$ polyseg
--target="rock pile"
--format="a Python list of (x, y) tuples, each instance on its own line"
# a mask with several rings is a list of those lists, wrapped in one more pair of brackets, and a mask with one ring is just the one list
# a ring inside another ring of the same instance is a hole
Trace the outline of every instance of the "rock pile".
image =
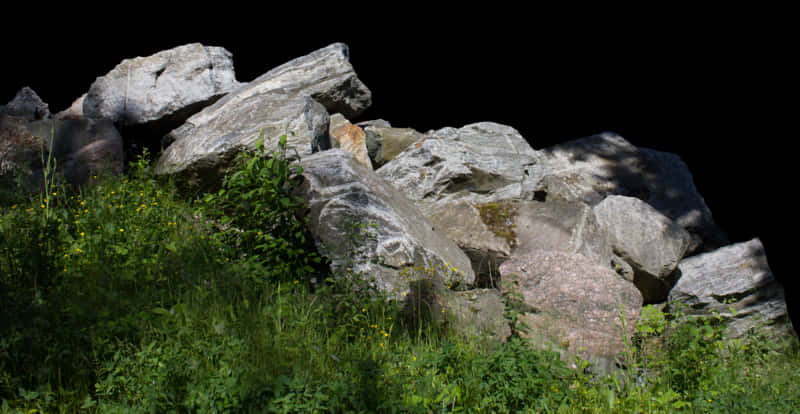
[[(182, 176), (197, 184), (217, 184), (233, 155), (264, 137), (269, 151), (285, 133), (294, 158), (305, 170), (297, 194), (309, 203), (310, 230), (319, 246), (343, 257), (349, 254), (342, 243), (353, 224), (376, 224), (374, 237), (360, 247), (357, 273), (372, 277), (379, 288), (399, 298), (416, 282), (410, 269), (436, 269), (431, 276), (437, 301), (455, 317), (454, 326), (464, 332), (504, 340), (510, 330), (503, 316), (501, 281), (514, 279), (524, 300), (523, 318), (532, 328), (529, 337), (535, 345), (557, 347), (567, 354), (580, 354), (608, 368), (622, 351), (645, 303), (685, 304), (694, 313), (720, 312), (727, 320), (732, 335), (741, 336), (760, 323), (769, 322), (777, 333), (790, 327), (783, 290), (770, 271), (759, 240), (731, 245), (694, 185), (688, 168), (677, 155), (639, 148), (614, 133), (604, 133), (537, 150), (513, 127), (487, 122), (422, 132), (381, 121), (350, 123), (371, 104), (371, 92), (356, 76), (346, 44), (336, 43), (281, 65), (248, 83), (236, 82), (230, 53), (221, 48), (190, 44), (145, 57), (128, 59), (97, 80), (71, 108), (54, 116), (33, 91), (27, 88), (0, 110), (0, 155), (4, 168), (18, 168), (36, 177), (38, 151), (51, 141), (67, 177), (80, 184), (90, 171), (123, 169), (122, 146), (148, 145), (125, 133), (127, 127), (148, 125), (151, 131), (173, 126), (164, 136), (151, 137), (165, 146), (157, 161), (156, 173)], [(333, 258), (334, 273), (352, 263)]]

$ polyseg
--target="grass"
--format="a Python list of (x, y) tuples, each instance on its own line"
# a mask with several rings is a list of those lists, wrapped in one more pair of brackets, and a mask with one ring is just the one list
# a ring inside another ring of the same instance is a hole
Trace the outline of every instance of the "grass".
[[(573, 370), (554, 352), (532, 350), (517, 334), (502, 345), (488, 346), (484, 341), (423, 327), (408, 315), (408, 307), (380, 296), (357, 273), (330, 277), (324, 273), (324, 261), (309, 245), (296, 212), (303, 207), (286, 198), (297, 171), (278, 165), (281, 154), (273, 154), (275, 161), (242, 157), (236, 180), (228, 180), (222, 192), (190, 199), (176, 192), (169, 180), (155, 179), (145, 154), (122, 176), (97, 176), (89, 186), (73, 192), (53, 180), (44, 193), (4, 192), (0, 205), (0, 405), (2, 413), (96, 412), (101, 413), (156, 412), (364, 412), (427, 413), (431, 412), (554, 413), (788, 412), (800, 410), (800, 354), (796, 340), (779, 343), (755, 336), (748, 341), (723, 341), (721, 325), (713, 318), (688, 321), (648, 306), (626, 353), (625, 368), (612, 375), (593, 374), (582, 360)], [(284, 223), (294, 231), (281, 233), (273, 224)], [(265, 206), (270, 203), (272, 215), (254, 215)]]

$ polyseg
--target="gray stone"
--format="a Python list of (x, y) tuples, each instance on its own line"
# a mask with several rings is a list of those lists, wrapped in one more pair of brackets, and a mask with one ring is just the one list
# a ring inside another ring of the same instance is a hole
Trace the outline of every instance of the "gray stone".
[(512, 334), (509, 323), (505, 316), (505, 302), (497, 289), (476, 289), (459, 292), (447, 291), (445, 311), (447, 317), (452, 323), (458, 333), (468, 338), (474, 338), (492, 343), (504, 342)]
[(181, 127), (170, 133), (176, 139), (161, 155), (155, 167), (156, 174), (173, 174), (178, 173), (204, 185), (220, 179), (217, 175), (241, 148), (255, 149), (256, 142), (263, 137), (266, 151), (276, 151), (280, 135), (287, 134), (287, 146), (293, 150), (287, 154), (290, 159), (311, 155), (313, 147), (329, 148), (328, 134), (329, 116), (323, 106), (307, 96), (289, 96), (274, 92), (254, 95), (247, 100), (238, 101), (236, 106), (228, 106), (226, 111), (220, 111), (214, 119), (193, 125), (194, 117)]
[(25, 118), (31, 120), (45, 119), (51, 116), (48, 105), (29, 87), (23, 87), (7, 105), (0, 105), (0, 115), (6, 115)]
[(381, 167), (388, 162), (392, 160), (409, 146), (414, 143), (424, 138), (424, 135), (411, 128), (394, 128), (387, 126), (372, 124), (363, 127), (367, 137), (367, 146), (370, 158), (376, 169)]
[[(328, 133), (329, 113), (341, 112), (345, 117), (355, 116), (368, 107), (371, 102), (371, 93), (357, 77), (348, 59), (348, 50), (345, 44), (336, 43), (276, 67), (189, 118), (183, 125), (169, 133), (164, 142), (171, 143), (164, 152), (156, 167), (158, 174), (176, 173), (188, 169), (192, 176), (197, 176), (198, 165), (202, 171), (216, 172), (225, 161), (232, 158), (231, 152), (240, 147), (252, 148), (262, 133), (275, 142), (278, 136), (287, 133), (291, 145), (300, 157), (331, 147)], [(211, 178), (211, 174), (203, 173), (199, 175)]]
[(675, 155), (649, 150), (640, 150), (618, 135), (608, 132), (557, 145), (543, 150), (547, 160), (547, 173), (543, 180), (543, 189), (549, 197), (557, 197), (569, 200), (580, 200), (592, 206), (596, 205), (609, 195), (622, 195), (638, 198), (646, 202), (690, 232), (696, 239), (689, 251), (714, 248), (728, 239), (713, 222), (711, 214), (702, 197), (698, 194), (686, 165)]
[(602, 228), (608, 235), (614, 251), (634, 269), (634, 282), (643, 295), (645, 303), (658, 303), (664, 301), (675, 282), (674, 273), (679, 261), (683, 258), (689, 246), (691, 237), (687, 231), (646, 203), (638, 199), (624, 196), (609, 196), (593, 208), (594, 212)]
[(624, 280), (607, 267), (601, 266), (578, 254), (540, 250), (527, 253), (521, 257), (513, 256), (500, 266), (500, 272), (505, 282), (514, 281), (524, 302), (521, 318), (530, 328), (527, 335), (533, 346), (557, 350), (565, 357), (577, 355), (596, 364), (600, 370), (609, 371), (634, 332), (642, 308), (642, 296), (632, 283)]
[(378, 174), (404, 192), (412, 200), (430, 203), (442, 199), (464, 197), (473, 202), (483, 202), (513, 199), (532, 199), (544, 173), (543, 155), (531, 148), (522, 136), (514, 128), (490, 122), (480, 122), (457, 129), (448, 127), (432, 132), (425, 140), (416, 142), (387, 164), (377, 170)]
[(711, 315), (716, 312), (725, 319), (730, 337), (740, 337), (762, 324), (770, 324), (769, 328), (773, 333), (784, 334), (791, 331), (791, 325), (788, 318), (784, 289), (774, 276), (769, 268), (764, 248), (759, 239), (753, 239), (747, 242), (739, 243), (721, 248), (715, 251), (687, 258), (681, 261), (678, 266), (680, 278), (669, 293), (668, 302), (671, 308), (682, 308), (677, 304), (683, 304), (687, 308), (681, 310), (696, 314)]
[[(341, 274), (348, 269), (354, 273), (373, 278), (377, 287), (396, 296), (409, 290), (409, 269), (435, 269), (432, 277), (452, 287), (471, 285), (475, 278), (466, 255), (452, 242), (434, 228), (410, 200), (367, 167), (357, 162), (350, 153), (336, 148), (303, 158), (298, 164), (303, 167), (303, 182), (296, 193), (309, 203), (310, 230), (319, 248), (330, 253), (334, 257), (332, 267), (335, 273)], [(367, 238), (356, 252), (349, 251), (350, 230), (359, 224), (374, 225), (374, 238)]]
[(69, 183), (76, 187), (86, 183), (93, 174), (108, 173), (117, 174), (122, 172), (124, 162), (121, 137), (111, 122), (107, 120), (44, 120), (28, 122), (19, 118), (0, 116), (0, 155), (3, 171), (13, 170), (22, 175), (27, 187), (34, 189), (41, 186), (44, 166), (42, 160), (51, 157), (55, 161), (56, 171), (62, 174)]
[(517, 235), (517, 245), (514, 255), (522, 255), (538, 250), (557, 251), (580, 254), (595, 263), (612, 270), (628, 281), (633, 281), (634, 273), (630, 266), (616, 254), (605, 230), (600, 224), (592, 208), (583, 202), (552, 199), (545, 202), (532, 201), (520, 202), (513, 221)]
[(208, 105), (237, 87), (231, 53), (220, 47), (205, 46), (198, 43), (193, 43), (162, 51), (150, 56), (125, 59), (107, 74), (97, 78), (90, 88), (83, 102), (83, 115), (88, 118), (109, 119), (120, 125), (127, 126), (158, 122), (180, 123), (193, 113)]

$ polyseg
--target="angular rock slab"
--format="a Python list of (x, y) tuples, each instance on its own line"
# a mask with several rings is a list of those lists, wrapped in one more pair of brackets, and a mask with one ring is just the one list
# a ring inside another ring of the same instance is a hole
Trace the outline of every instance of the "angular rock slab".
[(482, 202), (509, 199), (531, 199), (545, 172), (543, 155), (532, 149), (521, 135), (514, 129), (504, 125), (488, 122), (480, 122), (457, 129), (450, 127), (431, 132), (427, 138), (412, 145), (377, 171), (379, 175), (400, 189), (412, 200), (428, 203), (453, 196), (463, 196), (473, 202)]
[(312, 147), (327, 146), (328, 136), (329, 115), (323, 106), (307, 96), (288, 96), (278, 93), (252, 95), (250, 100), (239, 101), (237, 106), (230, 106), (228, 111), (218, 113), (216, 118), (198, 126), (190, 126), (191, 120), (170, 134), (178, 138), (164, 151), (156, 164), (155, 170), (157, 174), (171, 174), (180, 173), (202, 184), (221, 179), (215, 174), (243, 148), (253, 150), (258, 140), (263, 138), (266, 150), (270, 153), (278, 149), (279, 136), (287, 134), (288, 158), (294, 159), (298, 156), (303, 157), (312, 153)]
[(632, 283), (625, 281), (608, 268), (601, 266), (578, 254), (539, 250), (520, 256), (514, 256), (500, 266), (501, 275), (505, 281), (516, 280), (527, 311), (521, 315), (522, 319), (530, 328), (528, 336), (534, 346), (562, 350), (562, 356), (576, 355), (593, 362), (602, 370), (613, 368), (614, 361), (624, 349), (624, 340), (633, 334), (641, 312), (642, 296)]
[(162, 51), (150, 56), (125, 59), (107, 74), (96, 79), (83, 100), (83, 115), (88, 118), (109, 119), (118, 124), (128, 126), (160, 121), (173, 117), (179, 117), (181, 122), (191, 114), (239, 86), (235, 78), (231, 53), (223, 48), (193, 43)]
[(691, 237), (687, 231), (646, 203), (636, 198), (623, 196), (609, 196), (593, 208), (595, 215), (602, 228), (607, 234), (615, 252), (634, 269), (634, 282), (643, 295), (645, 303), (659, 303), (664, 301), (676, 280), (673, 276), (679, 262), (685, 255), (690, 243)]
[[(331, 266), (335, 273), (340, 274), (348, 268), (366, 278), (374, 278), (378, 289), (397, 295), (407, 291), (409, 284), (408, 268), (439, 269), (436, 273), (444, 284), (465, 286), (474, 283), (475, 276), (470, 267), (469, 259), (455, 244), (433, 228), (431, 224), (403, 194), (378, 176), (370, 168), (358, 163), (351, 154), (340, 149), (331, 149), (303, 158), (298, 164), (303, 167), (303, 181), (296, 194), (309, 202), (309, 229), (321, 250), (330, 252), (334, 259)], [(374, 225), (374, 238), (363, 240), (358, 250), (348, 252), (347, 243), (352, 227), (359, 224)], [(355, 254), (351, 264), (346, 258)]]
[(727, 237), (714, 222), (710, 211), (695, 187), (687, 166), (676, 155), (656, 151), (637, 148), (617, 134), (607, 132), (558, 145), (542, 150), (547, 159), (547, 173), (543, 180), (546, 194), (568, 200), (580, 200), (593, 207), (610, 195), (621, 195), (638, 198), (646, 202), (690, 232), (695, 237), (690, 251), (713, 249), (727, 243)]
[(193, 164), (200, 162), (205, 170), (218, 170), (217, 164), (231, 158), (228, 152), (237, 147), (245, 146), (251, 149), (262, 133), (273, 140), (273, 146), (267, 146), (268, 151), (274, 150), (277, 137), (287, 132), (290, 144), (300, 157), (331, 147), (328, 133), (329, 113), (341, 113), (346, 117), (355, 116), (371, 104), (371, 93), (357, 77), (348, 59), (349, 52), (346, 44), (336, 43), (281, 65), (234, 91), (191, 117), (182, 125), (165, 136), (164, 141), (172, 143), (164, 152), (156, 167), (158, 173), (174, 173), (194, 168)]
[(749, 330), (762, 324), (772, 324), (769, 329), (776, 333), (791, 331), (791, 323), (788, 317), (784, 289), (774, 276), (769, 268), (763, 244), (757, 239), (724, 247), (712, 252), (686, 258), (679, 263), (680, 278), (669, 293), (668, 302), (672, 308), (680, 303), (689, 307), (685, 310), (692, 313), (710, 315), (717, 311), (724, 319), (728, 328), (728, 334), (733, 337), (740, 337), (747, 334)]

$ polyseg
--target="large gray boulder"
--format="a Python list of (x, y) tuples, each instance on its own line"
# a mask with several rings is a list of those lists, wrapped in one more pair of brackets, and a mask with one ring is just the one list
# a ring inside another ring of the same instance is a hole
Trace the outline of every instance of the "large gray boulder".
[(593, 208), (595, 215), (603, 230), (607, 234), (614, 251), (634, 269), (634, 282), (644, 296), (645, 303), (658, 303), (664, 301), (675, 282), (674, 274), (676, 267), (687, 251), (691, 238), (687, 231), (646, 203), (636, 198), (623, 196), (609, 196)]
[(24, 86), (7, 105), (0, 105), (0, 115), (5, 115), (24, 118), (31, 120), (45, 119), (50, 117), (49, 105), (44, 102), (33, 89)]
[(287, 147), (291, 149), (287, 155), (290, 159), (311, 155), (312, 147), (329, 146), (328, 136), (329, 115), (323, 106), (308, 96), (289, 96), (276, 92), (257, 95), (249, 100), (238, 102), (238, 105), (229, 107), (227, 111), (219, 113), (216, 119), (194, 126), (191, 119), (181, 127), (172, 131), (171, 135), (178, 138), (163, 152), (154, 168), (157, 174), (178, 174), (202, 185), (211, 184), (222, 177), (218, 175), (241, 149), (254, 149), (258, 140), (263, 138), (267, 152), (275, 151), (278, 147), (279, 137), (285, 134), (287, 138)]
[(513, 255), (523, 255), (538, 250), (556, 251), (579, 254), (599, 265), (614, 271), (625, 280), (633, 281), (634, 273), (629, 264), (617, 255), (605, 229), (601, 224), (591, 207), (581, 201), (568, 201), (555, 198), (545, 202), (535, 201), (520, 202), (513, 219), (513, 223), (516, 233), (516, 246)]
[(230, 152), (242, 147), (253, 148), (255, 143), (262, 135), (272, 139), (272, 146), (267, 145), (267, 150), (273, 150), (278, 136), (287, 133), (291, 145), (300, 157), (330, 148), (328, 132), (329, 113), (341, 113), (346, 117), (356, 116), (371, 104), (371, 93), (357, 77), (349, 60), (348, 48), (344, 44), (336, 43), (276, 67), (189, 118), (186, 123), (169, 133), (163, 142), (170, 143), (156, 165), (156, 172), (164, 174), (196, 169), (198, 163), (205, 165), (204, 169), (231, 158)]
[(181, 124), (188, 116), (213, 102), (239, 85), (235, 78), (231, 53), (222, 48), (193, 43), (156, 53), (150, 56), (125, 59), (107, 74), (96, 79), (83, 100), (83, 116), (96, 119), (109, 119), (119, 125), (129, 126), (158, 122)]
[(622, 195), (641, 199), (688, 231), (694, 237), (690, 252), (713, 249), (727, 243), (727, 237), (714, 222), (710, 211), (695, 187), (687, 166), (675, 155), (636, 147), (617, 134), (608, 132), (557, 145), (541, 151), (546, 155), (547, 173), (543, 180), (543, 189), (549, 197), (557, 197), (568, 200), (580, 200), (594, 207), (609, 195)]
[[(331, 149), (304, 158), (298, 163), (303, 169), (303, 181), (296, 193), (309, 203), (310, 230), (319, 248), (334, 258), (331, 266), (335, 274), (342, 274), (347, 271), (374, 279), (376, 287), (395, 296), (409, 292), (409, 279), (413, 279), (413, 269), (433, 269), (433, 278), (450, 287), (471, 285), (475, 278), (469, 260), (463, 252), (432, 225), (402, 193), (378, 176), (368, 167), (356, 161), (352, 154), (340, 149)], [(360, 225), (374, 225), (374, 238), (365, 238), (355, 252), (347, 242), (353, 238), (352, 230)]]
[(523, 299), (521, 320), (529, 326), (528, 336), (533, 346), (552, 349), (562, 352), (562, 356), (577, 355), (595, 363), (600, 370), (607, 371), (613, 368), (615, 361), (625, 349), (625, 344), (634, 332), (642, 308), (642, 296), (632, 283), (624, 280), (607, 267), (601, 266), (578, 254), (539, 250), (529, 252), (523, 256), (513, 257), (500, 266), (500, 273), (506, 282), (514, 281)]
[(76, 187), (86, 183), (91, 176), (100, 173), (118, 174), (122, 171), (124, 162), (122, 139), (111, 121), (107, 120), (49, 120), (29, 121), (25, 119), (0, 115), (0, 164), (3, 173), (13, 171), (22, 176), (24, 185), (30, 189), (39, 188), (43, 183), (42, 179), (45, 166), (42, 161), (51, 158), (55, 161), (56, 171), (62, 174), (68, 183)]
[(493, 286), (497, 278), (496, 267), (510, 252), (508, 234), (498, 234), (497, 228), (490, 228), (480, 211), (489, 204), (533, 199), (544, 172), (542, 155), (531, 148), (524, 138), (514, 128), (490, 122), (482, 122), (468, 125), (458, 129), (449, 127), (430, 132), (422, 139), (417, 140), (379, 169), (377, 173), (408, 196), (432, 222), (469, 255), (481, 286)]
[(514, 199), (531, 199), (544, 174), (544, 159), (541, 153), (532, 149), (519, 132), (509, 126), (488, 122), (481, 122), (458, 128), (448, 127), (429, 133), (427, 138), (412, 145), (377, 171), (379, 175), (403, 191), (410, 199), (427, 204), (445, 199), (467, 199), (475, 203)]
[(747, 242), (739, 243), (721, 248), (715, 251), (684, 259), (677, 265), (681, 276), (669, 294), (668, 301), (671, 307), (695, 314), (710, 315), (717, 313), (724, 318), (730, 337), (740, 337), (746, 335), (751, 329), (767, 323), (767, 329), (775, 334), (784, 334), (791, 331), (791, 324), (788, 318), (784, 289), (774, 276), (769, 268), (764, 248), (759, 239), (753, 239)]

